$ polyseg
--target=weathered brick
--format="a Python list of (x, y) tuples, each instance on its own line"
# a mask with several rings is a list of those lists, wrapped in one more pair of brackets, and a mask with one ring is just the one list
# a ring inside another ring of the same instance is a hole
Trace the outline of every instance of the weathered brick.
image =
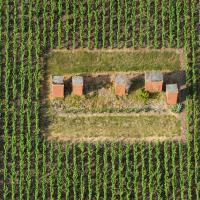
[(52, 98), (64, 98), (64, 85), (63, 85), (59, 84), (61, 85), (57, 84), (52, 84)]
[(73, 76), (72, 79), (72, 94), (75, 95), (79, 96), (83, 95), (83, 77), (81, 76)]
[(179, 93), (177, 84), (167, 84), (166, 87), (166, 98), (167, 104), (172, 105), (177, 104), (178, 100), (178, 95)]
[(56, 98), (64, 98), (64, 77), (62, 76), (52, 76), (52, 80), (51, 91), (51, 96), (53, 99)]
[(163, 83), (163, 74), (161, 72), (157, 71), (153, 71), (151, 72), (146, 72), (145, 75), (145, 90), (151, 92), (160, 92), (162, 91)]
[(127, 80), (125, 76), (121, 75), (117, 75), (119, 76), (116, 76), (115, 81), (115, 94), (119, 96), (121, 96), (125, 95), (126, 91)]

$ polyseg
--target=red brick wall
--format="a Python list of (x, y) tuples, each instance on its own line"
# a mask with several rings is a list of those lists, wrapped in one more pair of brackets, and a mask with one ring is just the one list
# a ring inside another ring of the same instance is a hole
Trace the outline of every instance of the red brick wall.
[(166, 98), (167, 104), (172, 105), (176, 104), (178, 101), (178, 93), (176, 93), (166, 92)]
[(61, 85), (57, 84), (52, 84), (52, 98), (63, 98), (64, 96), (64, 85), (59, 84)]
[(145, 82), (145, 90), (151, 92), (161, 92), (162, 90), (163, 82), (161, 81), (152, 82), (148, 81), (150, 82)]
[(115, 85), (115, 94), (119, 96), (123, 96), (125, 94), (126, 88), (125, 90), (125, 85)]
[(81, 96), (83, 93), (83, 85), (73, 85), (72, 88), (72, 94), (74, 95)]

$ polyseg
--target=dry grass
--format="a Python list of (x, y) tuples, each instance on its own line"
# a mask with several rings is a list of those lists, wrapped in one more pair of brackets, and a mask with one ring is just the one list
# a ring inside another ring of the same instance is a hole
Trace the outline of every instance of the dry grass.
[(91, 138), (105, 137), (111, 138), (114, 140), (118, 138), (133, 138), (138, 139), (138, 138), (161, 137), (173, 137), (180, 136), (181, 132), (181, 123), (179, 119), (175, 116), (169, 115), (132, 115), (116, 115), (74, 115), (56, 116), (52, 118), (52, 122), (49, 128), (48, 132), (48, 136), (53, 137), (61, 138), (66, 137), (73, 139), (80, 138)]

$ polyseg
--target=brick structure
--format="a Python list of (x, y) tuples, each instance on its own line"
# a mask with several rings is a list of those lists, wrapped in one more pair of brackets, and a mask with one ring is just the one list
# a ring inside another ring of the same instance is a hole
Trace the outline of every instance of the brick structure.
[(81, 76), (73, 76), (72, 79), (72, 94), (74, 95), (81, 96), (83, 93), (83, 77)]
[(125, 94), (127, 90), (127, 80), (125, 76), (121, 75), (117, 75), (115, 79), (115, 93), (117, 96), (121, 96), (125, 95)]
[(178, 88), (177, 84), (167, 84), (166, 87), (166, 98), (167, 104), (172, 105), (177, 104), (178, 100), (178, 95), (179, 91), (178, 93)]
[(51, 92), (51, 96), (53, 99), (56, 98), (64, 98), (64, 76), (52, 76), (52, 81)]
[(160, 92), (162, 91), (163, 83), (163, 74), (161, 72), (157, 71), (152, 71), (154, 72), (146, 72), (145, 75), (145, 90), (151, 92)]

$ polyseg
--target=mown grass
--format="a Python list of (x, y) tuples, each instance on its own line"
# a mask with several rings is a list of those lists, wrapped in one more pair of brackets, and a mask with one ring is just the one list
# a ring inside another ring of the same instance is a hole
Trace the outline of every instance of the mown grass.
[(174, 116), (170, 115), (127, 115), (105, 115), (100, 116), (88, 115), (66, 115), (64, 116), (57, 116), (53, 117), (51, 125), (49, 127), (49, 132), (50, 136), (57, 137), (65, 137), (73, 139), (81, 138), (94, 137), (111, 137), (115, 139), (123, 137), (124, 138), (133, 138), (158, 137), (170, 137), (177, 136), (181, 134), (181, 121)]
[(65, 50), (61, 51), (54, 51), (50, 53), (47, 57), (47, 70), (49, 74), (58, 74), (56, 75), (65, 74), (81, 73), (88, 72), (102, 72), (117, 71), (115, 72), (123, 71), (127, 72), (128, 71), (133, 71), (156, 70), (180, 70), (181, 66), (178, 53), (167, 51), (162, 51), (150, 50), (146, 51), (138, 50), (129, 51), (123, 50), (117, 50), (113, 51), (105, 50), (96, 51), (82, 50)]

